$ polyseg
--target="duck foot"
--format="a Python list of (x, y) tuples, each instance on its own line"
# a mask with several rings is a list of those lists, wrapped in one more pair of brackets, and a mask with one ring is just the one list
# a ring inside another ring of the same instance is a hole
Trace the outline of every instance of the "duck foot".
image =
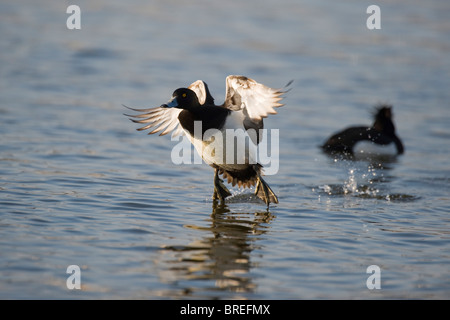
[(262, 178), (258, 173), (258, 178), (255, 190), (255, 195), (265, 202), (268, 209), (270, 203), (278, 203), (278, 198), (269, 186)]
[(215, 169), (214, 183), (214, 187), (213, 200), (215, 200), (219, 199), (221, 203), (224, 203), (225, 198), (232, 195), (231, 194), (231, 193), (224, 184), (222, 179), (220, 179), (218, 174), (218, 169)]

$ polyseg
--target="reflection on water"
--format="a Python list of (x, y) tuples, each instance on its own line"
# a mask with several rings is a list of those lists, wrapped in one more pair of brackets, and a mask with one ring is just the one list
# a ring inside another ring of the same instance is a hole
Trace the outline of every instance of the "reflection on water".
[[(232, 293), (244, 293), (253, 292), (255, 288), (254, 277), (249, 276), (249, 272), (252, 267), (251, 256), (253, 250), (258, 247), (258, 241), (269, 229), (270, 223), (276, 217), (267, 211), (250, 213), (232, 212), (227, 205), (219, 204), (214, 200), (211, 216), (208, 220), (208, 227), (186, 224), (185, 228), (200, 231), (201, 237), (186, 245), (173, 245), (164, 247), (162, 254), (170, 256), (165, 262), (169, 266), (161, 276), (163, 282), (168, 282), (182, 288), (180, 293), (184, 297), (189, 296), (199, 289), (203, 291), (228, 291)], [(197, 280), (211, 281), (211, 285), (198, 286)], [(233, 299), (243, 297), (233, 295)], [(194, 296), (202, 295), (197, 292)]]

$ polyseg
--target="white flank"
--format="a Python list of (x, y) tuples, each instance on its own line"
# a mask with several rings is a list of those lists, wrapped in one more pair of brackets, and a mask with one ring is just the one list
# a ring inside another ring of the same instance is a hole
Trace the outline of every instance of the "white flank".
[(201, 126), (201, 122), (196, 122), (194, 126), (195, 133), (193, 138), (187, 131), (186, 133), (196, 150), (207, 164), (217, 164), (225, 169), (234, 170), (245, 169), (248, 164), (257, 164), (257, 147), (253, 142), (243, 125), (244, 114), (242, 110), (239, 111), (232, 111), (221, 130), (211, 129), (206, 131), (201, 140), (194, 137), (200, 137), (202, 131)]
[(391, 143), (386, 145), (381, 145), (368, 141), (359, 141), (361, 142), (357, 142), (353, 148), (353, 154), (356, 155), (368, 155), (389, 156), (393, 156), (397, 154), (397, 149), (395, 143)]

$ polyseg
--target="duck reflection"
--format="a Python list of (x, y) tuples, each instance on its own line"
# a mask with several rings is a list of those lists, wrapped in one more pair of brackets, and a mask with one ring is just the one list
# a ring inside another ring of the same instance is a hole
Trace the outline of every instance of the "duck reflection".
[[(252, 251), (258, 248), (258, 240), (267, 232), (274, 217), (269, 211), (248, 213), (232, 212), (226, 204), (219, 204), (214, 200), (208, 226), (185, 225), (185, 227), (204, 233), (199, 239), (187, 245), (165, 247), (164, 251), (175, 252), (167, 263), (171, 266), (164, 273), (165, 282), (169, 282), (176, 285), (183, 295), (193, 295), (197, 297), (215, 298), (211, 292), (216, 291), (220, 292), (227, 291), (233, 293), (244, 293), (253, 292), (256, 286), (253, 282), (253, 278), (249, 273), (250, 269), (255, 266), (251, 261)], [(228, 298), (238, 298), (239, 296), (232, 295)], [(225, 297), (221, 293), (216, 298)], [(206, 282), (197, 282), (201, 280)]]

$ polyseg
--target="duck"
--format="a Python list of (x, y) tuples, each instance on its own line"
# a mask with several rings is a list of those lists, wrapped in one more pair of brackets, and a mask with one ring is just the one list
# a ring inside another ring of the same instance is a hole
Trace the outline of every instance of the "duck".
[(401, 140), (397, 135), (393, 119), (392, 105), (384, 104), (376, 105), (373, 113), (374, 121), (372, 126), (352, 126), (338, 132), (329, 137), (321, 147), (326, 153), (333, 154), (343, 154), (352, 156), (363, 155), (396, 156), (404, 153), (404, 146)]
[[(174, 91), (169, 101), (158, 107), (145, 109), (127, 108), (139, 113), (134, 115), (125, 114), (133, 122), (146, 125), (136, 130), (151, 130), (148, 134), (158, 133), (164, 135), (172, 132), (172, 136), (186, 135), (204, 161), (214, 169), (213, 187), (213, 200), (218, 201), (223, 204), (226, 198), (233, 195), (225, 185), (223, 178), (234, 186), (248, 188), (255, 186), (255, 195), (265, 203), (268, 209), (270, 203), (278, 204), (278, 197), (263, 178), (263, 166), (256, 161), (256, 148), (262, 139), (261, 131), (264, 127), (264, 118), (277, 113), (276, 109), (284, 105), (280, 102), (287, 91), (282, 89), (273, 89), (245, 76), (235, 75), (228, 75), (226, 79), (226, 88), (225, 101), (220, 105), (216, 105), (207, 85), (203, 80), (198, 80), (186, 87), (179, 88)], [(231, 140), (224, 139), (219, 143), (218, 137), (224, 138), (228, 129), (239, 130), (249, 135), (245, 142), (241, 137)], [(231, 157), (227, 155), (234, 150), (246, 150)], [(216, 147), (209, 148), (213, 140)]]

